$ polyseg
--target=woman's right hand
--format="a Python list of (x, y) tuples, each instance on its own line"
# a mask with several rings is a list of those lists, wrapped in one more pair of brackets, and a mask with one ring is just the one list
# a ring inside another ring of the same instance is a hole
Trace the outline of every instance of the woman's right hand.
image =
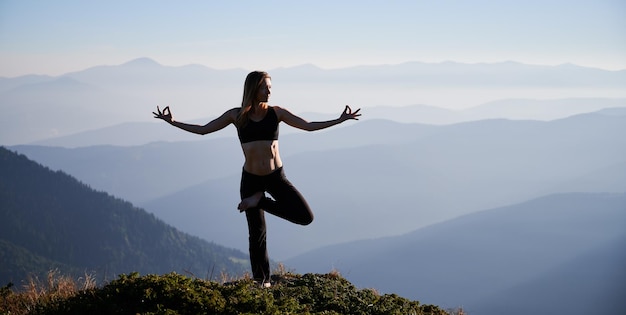
[(362, 115), (360, 113), (359, 115), (360, 108), (353, 112), (350, 106), (346, 105), (344, 110), (339, 119), (341, 122), (352, 119), (355, 120), (359, 120), (359, 118), (358, 117)]
[(174, 120), (173, 119), (169, 106), (167, 106), (161, 111), (158, 105), (157, 107), (157, 112), (153, 112), (154, 116), (154, 118), (161, 119), (169, 123), (170, 123)]

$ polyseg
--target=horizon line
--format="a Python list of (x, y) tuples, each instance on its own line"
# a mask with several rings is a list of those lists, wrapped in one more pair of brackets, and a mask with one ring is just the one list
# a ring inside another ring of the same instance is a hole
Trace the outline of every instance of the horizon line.
[[(273, 67), (265, 70), (269, 72), (272, 71), (308, 67), (313, 67), (320, 70), (326, 71), (341, 70), (364, 67), (374, 67), (399, 66), (407, 64), (416, 63), (431, 65), (453, 64), (466, 65), (485, 65), (508, 64), (514, 64), (543, 67), (555, 67), (570, 66), (612, 72), (626, 71), (626, 68), (616, 69), (610, 69), (594, 66), (588, 66), (570, 62), (565, 62), (557, 64), (548, 64), (532, 63), (513, 60), (491, 61), (469, 62), (450, 60), (432, 61), (409, 60), (395, 63), (379, 63), (363, 64), (335, 67), (323, 67), (311, 62), (292, 65)], [(84, 67), (78, 70), (72, 70), (66, 71), (61, 74), (28, 73), (12, 76), (0, 75), (0, 78), (7, 79), (11, 79), (28, 76), (37, 76), (60, 77), (69, 74), (79, 72), (98, 67), (116, 67), (138, 62), (150, 61), (160, 66), (165, 67), (178, 68), (192, 66), (201, 66), (211, 70), (222, 71), (231, 71), (236, 70), (251, 71), (260, 69), (248, 69), (244, 67), (216, 68), (205, 64), (192, 62), (184, 64), (174, 65), (161, 63), (154, 58), (145, 56), (130, 59), (122, 63), (110, 64), (100, 64)]]

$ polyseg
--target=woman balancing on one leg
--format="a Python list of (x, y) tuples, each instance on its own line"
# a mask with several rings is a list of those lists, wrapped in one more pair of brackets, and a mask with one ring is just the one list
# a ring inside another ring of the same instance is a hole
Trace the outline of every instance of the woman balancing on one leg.
[[(245, 158), (241, 179), (240, 194), (242, 199), (238, 206), (239, 211), (245, 211), (249, 230), (249, 249), (252, 271), (254, 279), (265, 286), (269, 286), (270, 273), (269, 260), (266, 247), (266, 228), (264, 211), (297, 224), (308, 225), (313, 221), (313, 214), (306, 201), (295, 187), (286, 179), (283, 169), (278, 147), (278, 125), (281, 121), (293, 127), (308, 131), (318, 130), (333, 126), (351, 119), (358, 120), (360, 109), (353, 111), (348, 105), (338, 119), (319, 122), (309, 122), (278, 106), (269, 106), (268, 101), (271, 94), (271, 77), (265, 72), (254, 71), (246, 77), (241, 107), (228, 110), (219, 117), (202, 126), (183, 123), (174, 120), (168, 106), (161, 111), (157, 106), (157, 112), (152, 113), (158, 118), (186, 131), (202, 135), (220, 130), (232, 123), (236, 126), (241, 145)], [(265, 192), (269, 193), (274, 199), (266, 197)]]

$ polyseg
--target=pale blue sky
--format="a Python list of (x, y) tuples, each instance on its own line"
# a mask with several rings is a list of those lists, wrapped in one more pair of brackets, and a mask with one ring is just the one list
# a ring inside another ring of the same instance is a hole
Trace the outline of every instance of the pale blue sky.
[(451, 1), (441, 0), (419, 1), (227, 1), (42, 1), (0, 0), (0, 76), (11, 77), (30, 73), (55, 75), (103, 64), (120, 64), (139, 57), (150, 57), (163, 64), (175, 66), (195, 63), (218, 69), (235, 68), (268, 70), (309, 63), (325, 68), (339, 68), (357, 65), (394, 64), (410, 61), (437, 62), (450, 60), (460, 62), (496, 62), (510, 60), (527, 63), (552, 65), (570, 63), (613, 70), (626, 69), (626, 0), (501, 0)]

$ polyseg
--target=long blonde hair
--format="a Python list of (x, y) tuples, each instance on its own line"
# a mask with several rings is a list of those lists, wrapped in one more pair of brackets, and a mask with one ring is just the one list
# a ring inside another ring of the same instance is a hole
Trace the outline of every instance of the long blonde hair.
[(258, 101), (258, 91), (263, 82), (267, 78), (271, 78), (267, 72), (261, 71), (253, 71), (248, 74), (245, 80), (244, 87), (243, 97), (241, 107), (236, 123), (237, 127), (244, 127), (249, 121), (249, 116), (251, 111), (254, 111), (255, 106)]

